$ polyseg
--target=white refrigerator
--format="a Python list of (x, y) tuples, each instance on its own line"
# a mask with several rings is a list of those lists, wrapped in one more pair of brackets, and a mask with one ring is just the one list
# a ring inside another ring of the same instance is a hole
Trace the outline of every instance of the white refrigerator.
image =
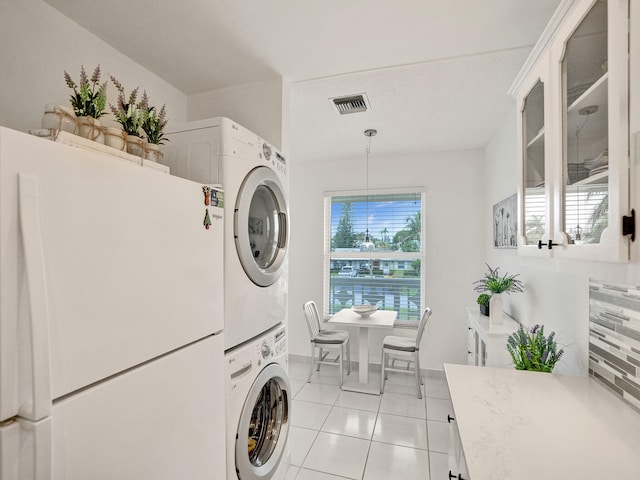
[(202, 185), (101, 153), (89, 152), (0, 127), (0, 480), (225, 479), (223, 351), (223, 207), (205, 204)]

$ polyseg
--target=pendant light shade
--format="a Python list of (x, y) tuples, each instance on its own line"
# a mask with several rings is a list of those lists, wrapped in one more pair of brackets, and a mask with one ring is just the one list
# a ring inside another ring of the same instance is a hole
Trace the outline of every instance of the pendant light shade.
[(365, 235), (365, 241), (361, 244), (360, 249), (363, 252), (371, 252), (375, 251), (375, 244), (371, 241), (369, 231), (369, 162), (369, 157), (371, 141), (371, 137), (376, 135), (377, 131), (374, 129), (368, 129), (363, 133), (369, 140), (368, 145), (366, 149), (366, 193), (367, 197), (366, 206), (366, 217), (367, 227)]

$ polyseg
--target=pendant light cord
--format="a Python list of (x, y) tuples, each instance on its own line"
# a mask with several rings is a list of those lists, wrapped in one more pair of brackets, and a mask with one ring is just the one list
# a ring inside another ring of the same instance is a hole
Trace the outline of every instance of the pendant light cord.
[(369, 240), (369, 229), (368, 231), (369, 223), (369, 157), (371, 141), (371, 135), (368, 138), (368, 145), (366, 149), (366, 184), (367, 202), (366, 215), (367, 213), (366, 222), (366, 227), (367, 225), (365, 241), (368, 242)]

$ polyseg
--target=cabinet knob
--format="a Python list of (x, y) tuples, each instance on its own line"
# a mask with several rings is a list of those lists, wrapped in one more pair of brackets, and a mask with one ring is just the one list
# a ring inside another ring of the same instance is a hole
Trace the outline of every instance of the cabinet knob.
[(452, 480), (457, 479), (457, 475), (453, 474), (450, 469), (448, 475), (450, 480)]
[(451, 415), (447, 415), (447, 419), (448, 423), (452, 423), (450, 422), (455, 421), (455, 418), (450, 416)]

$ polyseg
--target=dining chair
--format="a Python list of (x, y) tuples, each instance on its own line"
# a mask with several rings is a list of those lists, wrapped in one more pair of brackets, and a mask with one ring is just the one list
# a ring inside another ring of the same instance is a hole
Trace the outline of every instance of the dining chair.
[[(384, 387), (388, 372), (410, 373), (415, 375), (418, 398), (422, 399), (421, 386), (424, 382), (420, 366), (419, 357), (419, 353), (420, 345), (425, 328), (432, 311), (428, 306), (424, 311), (420, 320), (415, 338), (389, 335), (384, 338), (382, 344), (382, 360), (381, 383), (380, 392), (384, 393)], [(394, 362), (399, 359), (407, 362), (406, 368), (396, 368)], [(413, 369), (410, 368), (413, 363)]]
[[(340, 386), (344, 384), (343, 373), (343, 360), (345, 349), (348, 361), (348, 374), (351, 373), (351, 359), (349, 341), (349, 332), (342, 330), (321, 330), (320, 325), (320, 321), (317, 307), (314, 301), (307, 301), (303, 307), (310, 335), (311, 349), (311, 365), (307, 381), (310, 383), (315, 364), (319, 372), (321, 364), (338, 365), (340, 369)], [(331, 352), (325, 352), (324, 349), (338, 349), (337, 359), (333, 360), (326, 360), (327, 355)], [(320, 350), (316, 361), (316, 348)]]

